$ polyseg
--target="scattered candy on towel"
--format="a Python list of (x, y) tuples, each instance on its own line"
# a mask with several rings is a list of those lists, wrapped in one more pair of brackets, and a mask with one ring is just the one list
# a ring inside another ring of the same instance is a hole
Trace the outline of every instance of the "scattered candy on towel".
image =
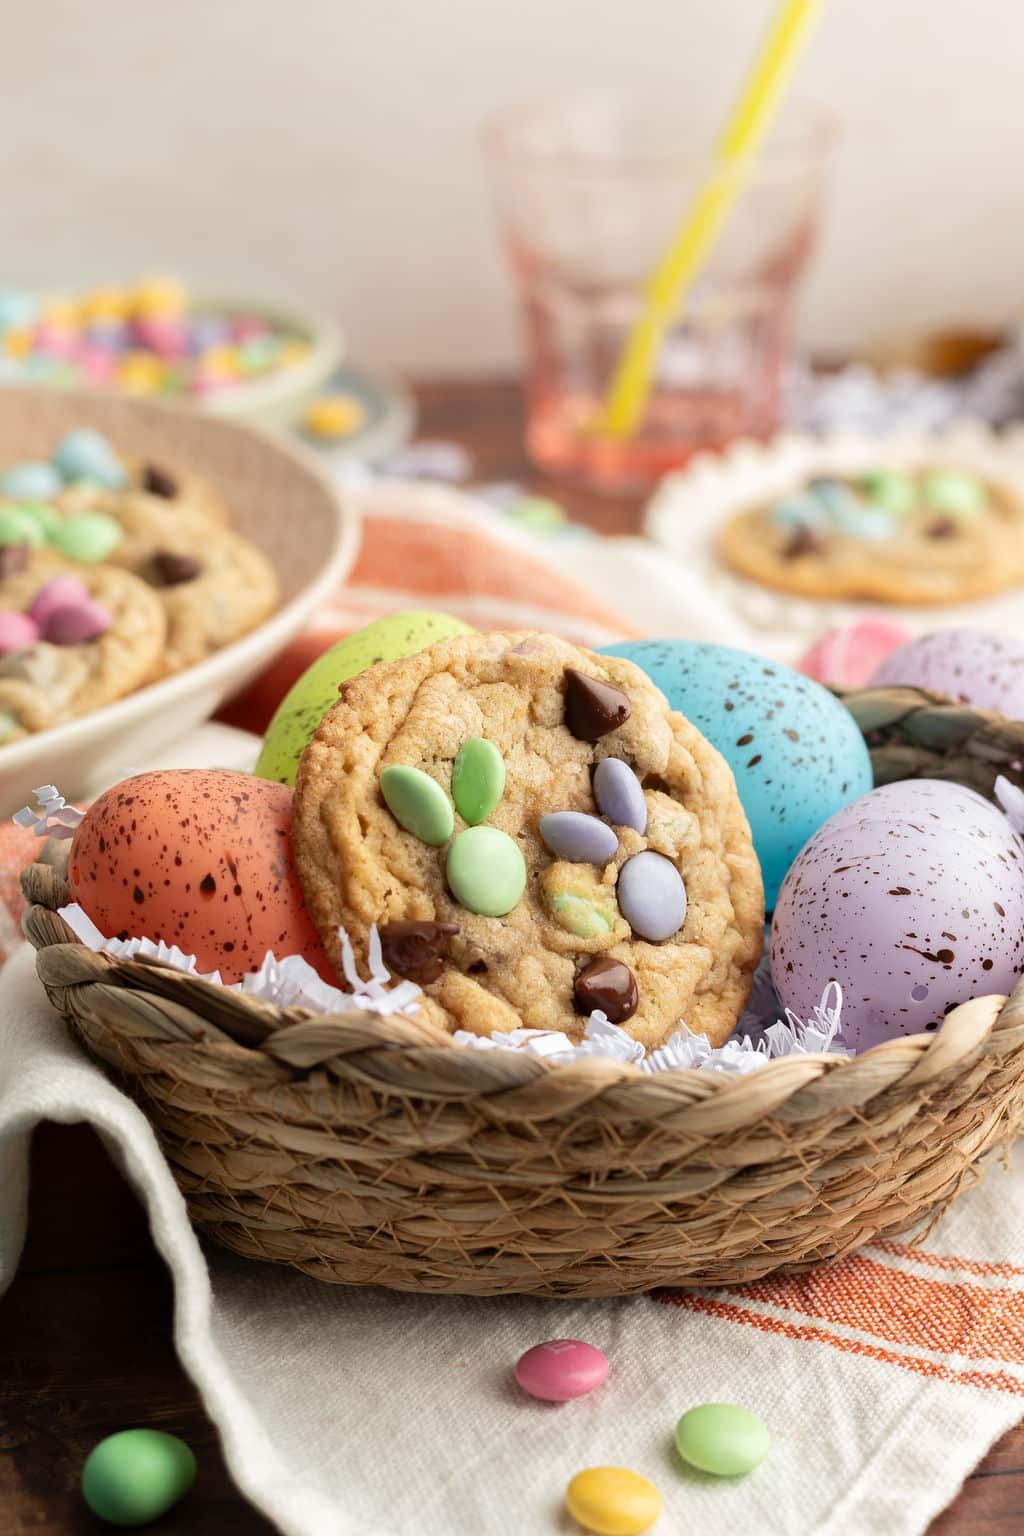
[(640, 1536), (651, 1528), (662, 1512), (662, 1500), (656, 1487), (647, 1479), (629, 1469), (612, 1466), (592, 1467), (577, 1474), (570, 1482), (566, 1491), (566, 1506), (570, 1515), (587, 1531), (599, 1536)]
[(517, 1383), (532, 1397), (555, 1403), (566, 1402), (587, 1394), (603, 1384), (608, 1375), (609, 1365), (607, 1357), (595, 1347), (581, 1340), (555, 1339), (535, 1346), (525, 1352), (517, 1361), (514, 1372)]
[(723, 1477), (738, 1477), (748, 1474), (764, 1460), (771, 1446), (771, 1437), (764, 1421), (748, 1410), (733, 1405), (708, 1403), (692, 1408), (682, 1415), (676, 1427), (675, 1442), (680, 1457), (690, 1465), (704, 1472)]
[(172, 1434), (149, 1428), (135, 1428), (111, 1435), (98, 1443), (87, 1458), (82, 1471), (82, 1492), (89, 1509), (101, 1520), (119, 1527), (136, 1527), (157, 1520), (181, 1500), (191, 1487), (196, 1477), (196, 1459), (186, 1443)]

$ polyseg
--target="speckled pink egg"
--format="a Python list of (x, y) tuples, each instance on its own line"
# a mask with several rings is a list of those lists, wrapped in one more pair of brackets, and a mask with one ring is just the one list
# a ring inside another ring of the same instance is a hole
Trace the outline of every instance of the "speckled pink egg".
[(890, 1038), (937, 1028), (949, 1010), (975, 996), (1010, 992), (1024, 968), (1024, 856), (1020, 841), (1001, 812), (975, 792), (955, 784), (920, 780), (892, 784), (873, 791), (833, 815), (801, 850), (782, 884), (771, 928), (771, 971), (781, 1003), (806, 1019), (832, 979), (843, 987), (842, 1037), (857, 1052)]
[(981, 630), (958, 628), (937, 631), (903, 645), (887, 656), (868, 678), (868, 686), (906, 685), (928, 689), (981, 708), (994, 710), (1014, 720), (1024, 719), (1024, 640)]
[(335, 975), (304, 906), (291, 854), (291, 788), (231, 771), (177, 770), (142, 774), (120, 782), (93, 803), (72, 840), (68, 870), (73, 897), (106, 937), (149, 937), (195, 954), (200, 972), (218, 969), (227, 983), (260, 966), (266, 953), (303, 955), (324, 979), (336, 984)]

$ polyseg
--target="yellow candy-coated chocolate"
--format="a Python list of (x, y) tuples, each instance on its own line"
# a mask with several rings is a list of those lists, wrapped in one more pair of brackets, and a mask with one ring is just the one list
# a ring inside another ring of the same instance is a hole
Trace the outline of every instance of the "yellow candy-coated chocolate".
[(71, 296), (60, 294), (55, 294), (43, 299), (40, 305), (40, 318), (43, 323), (59, 330), (76, 330), (78, 319), (78, 305)]
[(132, 393), (147, 394), (158, 392), (162, 386), (165, 371), (163, 362), (151, 354), (143, 352), (132, 352), (124, 355), (120, 360), (115, 371), (116, 382), (124, 390)]
[(28, 356), (33, 351), (33, 339), (31, 331), (11, 329), (5, 332), (3, 338), (3, 347), (7, 356), (19, 360)]
[(189, 296), (185, 285), (175, 278), (169, 276), (155, 275), (144, 279), (134, 288), (132, 295), (132, 305), (134, 312), (142, 316), (159, 317), (179, 317), (189, 308)]
[(201, 372), (207, 377), (213, 379), (231, 379), (239, 375), (237, 350), (227, 345), (212, 348), (203, 353), (200, 362)]
[(588, 1468), (577, 1474), (569, 1483), (566, 1495), (566, 1504), (570, 1515), (588, 1531), (598, 1536), (640, 1536), (654, 1525), (662, 1512), (662, 1501), (657, 1489), (649, 1480), (628, 1469), (611, 1466)]
[(104, 285), (96, 288), (83, 295), (79, 303), (79, 319), (84, 323), (96, 321), (117, 321), (125, 319), (130, 310), (130, 299), (126, 290), (112, 285)]
[(365, 411), (360, 401), (351, 395), (334, 394), (319, 397), (310, 404), (305, 413), (304, 424), (307, 431), (318, 437), (339, 437), (350, 436), (361, 427), (365, 419)]
[(278, 352), (278, 361), (281, 366), (291, 366), (306, 360), (310, 356), (311, 348), (308, 342), (296, 339), (283, 342), (280, 346)]

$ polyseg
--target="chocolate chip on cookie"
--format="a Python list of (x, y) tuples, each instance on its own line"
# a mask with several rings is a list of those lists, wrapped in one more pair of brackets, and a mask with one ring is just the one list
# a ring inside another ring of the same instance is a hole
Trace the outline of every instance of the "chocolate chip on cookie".
[(631, 708), (629, 698), (621, 689), (572, 668), (565, 668), (565, 722), (572, 735), (581, 741), (592, 742), (622, 726), (630, 718)]
[(174, 476), (164, 468), (148, 462), (144, 467), (142, 473), (142, 488), (148, 493), (164, 499), (173, 500), (178, 496), (179, 488), (178, 483)]
[(166, 550), (157, 550), (153, 557), (153, 565), (158, 584), (165, 587), (176, 586), (193, 580), (200, 575), (203, 569), (202, 563), (195, 557)]
[(12, 544), (0, 548), (0, 580), (6, 579), (19, 573), (25, 569), (28, 563), (30, 555), (30, 546), (26, 544)]
[(782, 553), (784, 559), (791, 560), (805, 556), (822, 554), (827, 548), (827, 541), (817, 530), (802, 524), (794, 529), (785, 543)]
[(424, 986), (437, 980), (441, 975), (451, 939), (459, 930), (456, 923), (429, 921), (395, 920), (383, 924), (379, 929), (384, 964), (390, 972)]
[(595, 1011), (602, 1011), (612, 1024), (621, 1024), (633, 1016), (637, 1010), (639, 995), (636, 979), (632, 971), (623, 962), (607, 957), (601, 957), (587, 964), (577, 977), (574, 988), (574, 1004), (581, 1014), (589, 1015)]

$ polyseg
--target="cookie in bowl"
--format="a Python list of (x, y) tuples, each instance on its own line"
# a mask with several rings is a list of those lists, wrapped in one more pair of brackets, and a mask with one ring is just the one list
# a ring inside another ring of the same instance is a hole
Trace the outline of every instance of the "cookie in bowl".
[(731, 569), (761, 585), (807, 598), (940, 605), (985, 597), (1024, 582), (1024, 502), (1011, 485), (948, 466), (873, 469), (850, 476), (814, 475), (779, 497), (739, 511), (722, 526), (718, 536), (718, 554)]
[(321, 722), (300, 764), (293, 816), (293, 847), (308, 910), (341, 973), (341, 928), (364, 961), (377, 928), (387, 969), (424, 987), (423, 1016), (449, 1031), (504, 1032), (522, 1027), (557, 1030), (578, 1041), (591, 1014), (599, 1011), (647, 1047), (658, 1046), (683, 1020), (717, 1044), (729, 1037), (746, 1002), (762, 945), (763, 901), (761, 875), (731, 772), (720, 755), (634, 665), (541, 634), (458, 635), (409, 658), (374, 667), (342, 685), (339, 701)]
[(89, 713), (143, 685), (159, 673), (166, 631), (163, 606), (151, 588), (130, 573), (107, 565), (87, 566), (72, 572), (65, 561), (47, 550), (11, 545), (0, 549), (0, 743), (6, 743)]

